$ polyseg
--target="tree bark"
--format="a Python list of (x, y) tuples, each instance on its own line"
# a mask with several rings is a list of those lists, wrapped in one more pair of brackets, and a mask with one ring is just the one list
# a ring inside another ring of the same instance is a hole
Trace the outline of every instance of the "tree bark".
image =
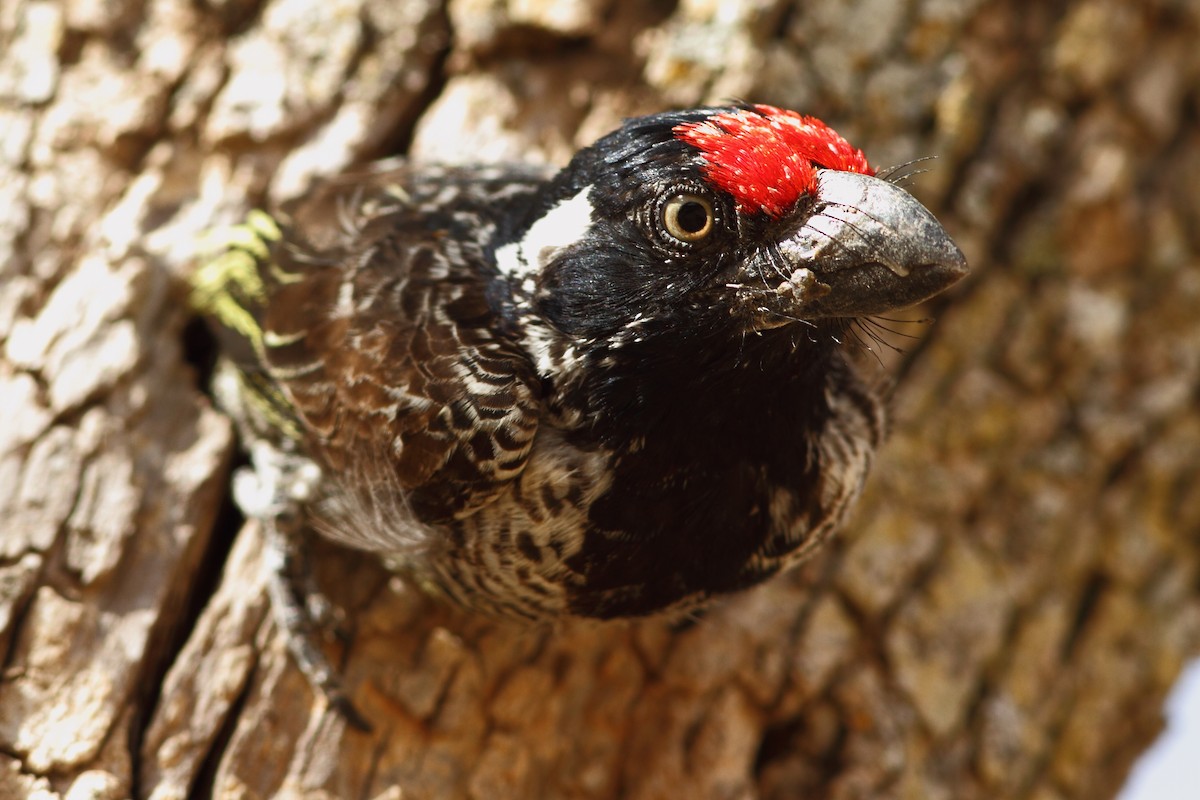
[[(1186, 658), (1200, 653), (1200, 139), (1200, 7), (1182, 0), (941, 3), (579, 0), (207, 0), (6, 0), (0, 13), (0, 797), (775, 798), (1109, 798), (1160, 726), (1161, 699)], [(287, 655), (263, 593), (261, 537), (227, 503), (232, 431), (202, 393), (206, 343), (188, 324), (183, 277), (195, 266), (203, 232), (302, 191), (311, 178), (397, 151), (428, 160), (563, 160), (625, 116), (735, 97), (795, 108), (824, 118), (883, 166), (935, 155), (914, 187), (961, 243), (974, 275), (924, 314), (933, 324), (896, 323), (903, 354), (876, 347), (882, 365), (898, 376), (894, 428), (850, 529), (803, 569), (715, 607), (686, 628), (657, 620), (520, 629), (440, 606), (360, 555), (324, 548), (318, 580), (346, 611), (350, 640), (328, 644), (373, 732), (358, 733), (319, 703)]]

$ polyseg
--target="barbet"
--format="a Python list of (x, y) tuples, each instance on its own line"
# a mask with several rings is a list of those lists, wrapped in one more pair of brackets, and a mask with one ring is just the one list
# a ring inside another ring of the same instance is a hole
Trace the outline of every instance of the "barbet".
[(697, 608), (710, 598), (750, 587), (802, 560), (837, 528), (860, 491), (886, 423), (878, 382), (862, 377), (846, 341), (859, 320), (925, 301), (965, 275), (965, 258), (930, 212), (895, 183), (878, 177), (861, 152), (816, 118), (762, 105), (683, 110), (634, 119), (580, 152), (557, 174), (528, 166), (438, 167), (392, 162), (327, 182), (274, 216), (253, 215), (229, 250), (196, 273), (193, 298), (214, 323), (223, 354), (214, 383), (218, 402), (234, 417), (253, 462), (234, 482), (237, 501), (266, 529), (273, 557), (272, 600), (304, 670), (330, 699), (353, 715), (328, 664), (305, 635), (316, 609), (300, 558), (307, 530), (402, 566), (455, 600), (486, 613), (527, 619), (628, 617)]

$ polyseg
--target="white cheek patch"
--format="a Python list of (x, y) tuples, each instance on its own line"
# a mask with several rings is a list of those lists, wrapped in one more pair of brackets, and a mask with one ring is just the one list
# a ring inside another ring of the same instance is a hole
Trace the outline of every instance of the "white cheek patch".
[(523, 279), (539, 272), (561, 250), (583, 239), (587, 234), (593, 222), (593, 207), (588, 198), (590, 186), (570, 198), (562, 201), (553, 207), (534, 223), (521, 240), (504, 246), (496, 251), (497, 266), (502, 273), (514, 279)]

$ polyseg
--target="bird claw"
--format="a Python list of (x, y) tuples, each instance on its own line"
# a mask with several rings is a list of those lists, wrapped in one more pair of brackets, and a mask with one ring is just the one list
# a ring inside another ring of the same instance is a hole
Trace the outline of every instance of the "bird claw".
[(371, 731), (371, 726), (351, 702), (336, 671), (317, 642), (318, 637), (348, 643), (350, 638), (341, 612), (317, 587), (312, 571), (307, 536), (303, 528), (303, 504), (312, 497), (320, 476), (319, 469), (309, 460), (283, 452), (259, 441), (251, 449), (252, 468), (241, 468), (234, 476), (233, 488), (235, 501), (248, 516), (260, 520), (267, 542), (266, 574), (268, 593), (276, 622), (283, 631), (288, 649), (313, 689), (353, 727), (362, 731)]
[(354, 728), (367, 732), (373, 728), (356, 708), (346, 693), (338, 673), (317, 643), (318, 637), (335, 639), (346, 644), (350, 638), (340, 613), (332, 602), (317, 589), (312, 573), (306, 538), (296, 532), (289, 533), (280, 529), (275, 520), (266, 520), (264, 525), (267, 536), (268, 553), (267, 566), (267, 586), (275, 619), (284, 634), (288, 650), (314, 690)]

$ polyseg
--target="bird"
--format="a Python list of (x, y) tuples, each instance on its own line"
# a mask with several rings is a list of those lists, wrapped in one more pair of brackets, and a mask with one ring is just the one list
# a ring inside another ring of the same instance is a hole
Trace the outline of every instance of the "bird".
[(356, 723), (365, 726), (311, 635), (329, 612), (308, 571), (306, 543), (313, 534), (373, 554), (456, 603), (485, 614), (537, 622), (572, 617), (607, 619), (688, 613), (721, 596), (751, 587), (807, 558), (842, 525), (862, 488), (888, 424), (883, 391), (855, 359), (849, 334), (862, 320), (923, 302), (967, 275), (966, 258), (931, 212), (829, 126), (812, 116), (768, 105), (743, 103), (663, 112), (629, 119), (556, 169), (535, 165), (446, 166), (393, 158), (325, 180), (270, 215), (255, 211), (192, 276), (192, 303), (211, 323), (221, 355), (212, 381), (215, 400), (233, 419), (250, 461), (232, 481), (235, 500), (267, 533), (271, 601), (295, 657), (315, 688)]

